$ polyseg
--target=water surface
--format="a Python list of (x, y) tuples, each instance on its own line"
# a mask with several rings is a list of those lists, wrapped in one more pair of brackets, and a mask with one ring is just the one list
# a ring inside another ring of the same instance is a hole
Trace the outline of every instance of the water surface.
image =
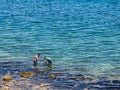
[(84, 74), (88, 76), (98, 77), (96, 78), (102, 77), (109, 78), (113, 80), (120, 79), (120, 21), (120, 0), (83, 0), (66, 0), (68, 1), (62, 0), (34, 0), (14, 0), (16, 1), (8, 0), (1, 0), (0, 3), (0, 62), (8, 62), (13, 61), (28, 62), (31, 67), (32, 67), (33, 58), (36, 53), (41, 53), (41, 61), (39, 61), (39, 67), (43, 69), (42, 62), (43, 64), (42, 58), (44, 55), (48, 56), (52, 58), (53, 66), (53, 70), (66, 70), (67, 73), (75, 75), (78, 74)]

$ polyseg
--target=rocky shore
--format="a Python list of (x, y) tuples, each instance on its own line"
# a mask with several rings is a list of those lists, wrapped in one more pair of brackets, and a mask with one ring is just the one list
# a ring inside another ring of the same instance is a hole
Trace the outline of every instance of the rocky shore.
[[(33, 69), (26, 65), (24, 64), (26, 63), (21, 62), (13, 62), (15, 63), (7, 62), (2, 62), (0, 65), (0, 79), (1, 77), (0, 82), (0, 90), (53, 90), (49, 83), (43, 82), (42, 81), (44, 80), (37, 78), (40, 79), (36, 81), (38, 83), (34, 83), (35, 81), (35, 80), (32, 79), (36, 77), (35, 75), (37, 75), (35, 74), (39, 75), (44, 72), (43, 70), (39, 70), (39, 73), (37, 70), (37, 72)], [(55, 77), (53, 73), (53, 75), (48, 78), (53, 78)], [(19, 63), (19, 65), (17, 64)]]
[[(6, 75), (2, 77), (2, 80), (0, 84), (0, 90), (52, 90), (52, 88), (49, 83), (39, 83), (37, 84), (31, 81), (33, 79), (31, 79), (35, 74), (35, 72), (22, 72), (20, 75), (20, 77), (16, 79), (13, 78), (12, 75)], [(54, 74), (51, 74), (49, 78), (53, 78), (52, 79), (56, 77)]]
[(0, 90), (120, 90), (120, 75), (111, 76), (110, 78), (103, 76), (105, 77), (100, 77), (90, 76), (89, 74), (89, 76), (82, 74), (73, 75), (65, 72), (64, 70), (54, 70), (49, 71), (45, 69), (39, 69), (35, 67), (33, 68), (26, 63), (22, 62), (1, 62), (0, 65), (0, 85)]

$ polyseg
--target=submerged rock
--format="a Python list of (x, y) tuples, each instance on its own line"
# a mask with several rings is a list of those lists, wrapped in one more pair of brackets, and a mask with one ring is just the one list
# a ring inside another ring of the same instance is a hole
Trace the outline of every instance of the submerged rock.
[(41, 83), (40, 86), (45, 87), (49, 86), (49, 84), (45, 83)]
[(8, 81), (12, 80), (12, 76), (10, 75), (5, 75), (3, 78), (4, 81)]
[(39, 70), (39, 73), (44, 73), (46, 71), (42, 70)]
[(33, 72), (22, 72), (21, 75), (21, 77), (27, 78), (25, 77), (31, 77), (35, 75), (35, 73)]
[(50, 74), (49, 77), (50, 78), (54, 79), (55, 77), (56, 79), (56, 75), (54, 74)]

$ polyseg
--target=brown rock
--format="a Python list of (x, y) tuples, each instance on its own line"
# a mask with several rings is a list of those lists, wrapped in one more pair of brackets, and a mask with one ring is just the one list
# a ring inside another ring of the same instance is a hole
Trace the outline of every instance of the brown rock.
[(44, 73), (46, 71), (42, 70), (39, 70), (39, 73)]
[(57, 77), (56, 76), (55, 74), (50, 74), (49, 77), (53, 79)]
[(27, 78), (25, 77), (31, 77), (35, 75), (35, 73), (33, 72), (22, 72), (21, 75), (21, 77)]
[(4, 81), (8, 81), (12, 80), (12, 76), (10, 75), (5, 75), (3, 78)]
[(49, 84), (45, 83), (41, 83), (40, 86), (45, 87), (49, 86)]

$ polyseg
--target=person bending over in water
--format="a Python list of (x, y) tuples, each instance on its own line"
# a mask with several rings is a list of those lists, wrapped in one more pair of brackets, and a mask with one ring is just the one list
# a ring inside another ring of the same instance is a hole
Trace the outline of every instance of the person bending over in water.
[(38, 65), (37, 64), (37, 60), (38, 60), (40, 56), (39, 52), (35, 57), (34, 55), (34, 66)]
[(49, 66), (53, 65), (52, 64), (51, 58), (45, 56), (43, 57), (45, 61), (44, 63)]

